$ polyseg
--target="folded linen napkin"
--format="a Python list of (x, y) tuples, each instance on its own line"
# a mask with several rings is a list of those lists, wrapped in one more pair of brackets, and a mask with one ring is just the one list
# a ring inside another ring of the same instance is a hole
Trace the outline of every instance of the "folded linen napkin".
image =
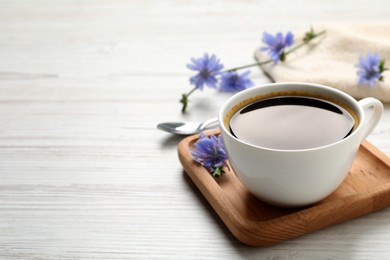
[[(326, 29), (326, 34), (314, 39), (307, 45), (289, 54), (286, 58), (285, 62), (280, 62), (277, 64), (269, 63), (261, 66), (262, 70), (275, 82), (284, 82), (288, 81), (317, 83), (333, 87), (343, 91), (358, 99), (370, 96), (375, 97), (384, 102), (390, 102), (390, 69), (383, 72), (384, 81), (379, 82), (375, 87), (371, 87), (363, 85), (358, 85), (358, 81), (357, 70), (355, 66), (359, 60), (359, 55), (365, 55), (368, 53), (378, 53), (382, 59), (385, 58), (385, 67), (390, 68), (390, 24), (348, 25), (334, 25), (316, 26), (314, 31), (319, 32)], [(263, 61), (269, 59), (267, 52), (261, 52), (259, 47), (255, 53), (255, 58), (259, 61)], [(306, 31), (294, 35), (296, 43), (301, 42)]]

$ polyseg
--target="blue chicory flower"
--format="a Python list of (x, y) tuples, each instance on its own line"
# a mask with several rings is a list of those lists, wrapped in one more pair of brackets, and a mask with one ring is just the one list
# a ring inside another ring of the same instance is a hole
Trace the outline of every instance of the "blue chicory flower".
[(384, 60), (381, 60), (379, 54), (373, 53), (369, 53), (365, 56), (360, 55), (358, 64), (355, 65), (356, 68), (357, 66), (358, 84), (367, 85), (371, 87), (374, 87), (377, 83), (379, 81), (383, 80), (381, 73), (385, 70), (384, 65)]
[(206, 136), (203, 132), (199, 138), (194, 144), (194, 149), (191, 149), (191, 153), (195, 161), (201, 164), (215, 177), (219, 177), (223, 172), (222, 168), (225, 166), (228, 167), (227, 162), (226, 164), (227, 156), (226, 151), (225, 151), (222, 139), (222, 134), (217, 137), (214, 135)]
[(186, 66), (191, 70), (198, 71), (198, 74), (190, 78), (190, 83), (194, 85), (198, 89), (202, 90), (205, 85), (209, 87), (216, 88), (218, 80), (217, 81), (216, 75), (225, 67), (221, 64), (219, 59), (214, 55), (209, 56), (206, 52), (203, 57), (197, 58), (191, 58), (192, 63)]
[(294, 43), (294, 35), (290, 32), (288, 32), (285, 36), (280, 32), (275, 35), (275, 36), (264, 31), (262, 40), (267, 46), (260, 49), (262, 51), (268, 51), (269, 56), (273, 60), (275, 64), (277, 64), (279, 60), (283, 61), (285, 57), (284, 49), (290, 46)]
[(219, 90), (223, 92), (238, 92), (250, 87), (252, 87), (254, 84), (249, 78), (248, 76), (250, 73), (249, 69), (240, 75), (235, 71), (227, 72), (223, 73), (221, 77), (220, 88)]

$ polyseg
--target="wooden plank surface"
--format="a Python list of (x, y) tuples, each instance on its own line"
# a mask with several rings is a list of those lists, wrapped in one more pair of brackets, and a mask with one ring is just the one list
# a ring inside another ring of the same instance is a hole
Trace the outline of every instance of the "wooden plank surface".
[[(384, 259), (390, 257), (390, 210), (385, 210), (273, 246), (259, 249), (245, 246), (233, 237), (197, 189), (185, 175), (177, 157), (177, 146), (181, 138), (170, 136), (156, 129), (157, 122), (174, 120), (201, 121), (215, 116), (222, 102), (228, 98), (229, 94), (218, 94), (208, 89), (191, 96), (190, 113), (181, 115), (178, 100), (181, 94), (190, 90), (188, 79), (191, 74), (185, 67), (191, 57), (197, 57), (205, 52), (216, 53), (228, 67), (253, 62), (253, 50), (259, 45), (262, 31), (272, 32), (303, 29), (321, 22), (331, 21), (335, 23), (388, 21), (390, 2), (382, 1), (359, 2), (353, 1), (208, 1), (184, 2), (175, 0), (161, 1), (52, 1), (46, 0), (26, 1), (0, 0), (0, 259), (281, 259)], [(384, 118), (368, 139), (388, 155), (390, 155), (390, 108), (387, 103)], [(267, 78), (255, 68), (251, 75), (256, 84), (268, 82)]]

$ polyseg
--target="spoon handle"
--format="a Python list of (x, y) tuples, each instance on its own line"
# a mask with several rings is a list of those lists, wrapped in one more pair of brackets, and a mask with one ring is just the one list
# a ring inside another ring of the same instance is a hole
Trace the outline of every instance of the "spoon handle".
[(218, 124), (218, 117), (214, 117), (216, 118), (212, 118), (203, 122), (198, 128), (200, 130), (202, 130), (213, 127), (213, 126), (217, 126)]

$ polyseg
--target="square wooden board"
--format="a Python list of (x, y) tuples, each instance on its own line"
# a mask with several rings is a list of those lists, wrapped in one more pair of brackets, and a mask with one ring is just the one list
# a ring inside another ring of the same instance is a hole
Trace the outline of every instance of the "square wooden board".
[[(199, 135), (193, 135), (182, 140), (178, 147), (178, 154), (185, 171), (196, 185), (235, 237), (245, 244), (256, 246), (262, 246), (271, 245), (285, 240), (321, 229), (331, 225), (343, 222), (389, 206), (390, 202), (390, 158), (367, 141), (363, 142), (359, 149), (357, 156), (347, 177), (337, 190), (320, 202), (305, 208), (281, 208), (270, 205), (254, 197), (240, 182), (232, 170), (228, 170), (221, 178), (213, 178), (203, 166), (193, 160), (190, 149), (199, 137)], [(205, 134), (219, 134), (219, 131), (212, 131)]]

